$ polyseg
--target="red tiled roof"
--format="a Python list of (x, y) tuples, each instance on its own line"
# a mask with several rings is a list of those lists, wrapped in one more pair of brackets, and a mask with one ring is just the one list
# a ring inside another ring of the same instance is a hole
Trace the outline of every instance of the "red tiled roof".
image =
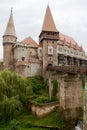
[(42, 29), (42, 31), (49, 31), (58, 32), (55, 25), (51, 12), (49, 7), (48, 5), (46, 11), (43, 24)]
[(76, 42), (72, 37), (65, 35), (61, 33), (59, 33), (59, 36), (60, 40), (64, 41), (65, 38), (66, 40), (66, 42), (69, 43), (71, 42), (74, 46), (76, 43)]
[(38, 47), (42, 47), (43, 45), (43, 43), (39, 43)]
[(80, 51), (84, 51), (82, 46), (80, 46)]
[(73, 47), (78, 50), (83, 51), (84, 51), (82, 46), (80, 47), (77, 43), (72, 37), (65, 35), (61, 33), (59, 33), (59, 39), (63, 41), (63, 45), (65, 45), (65, 40), (67, 44), (68, 43), (69, 43), (69, 47)]
[(77, 43), (76, 42), (75, 46), (76, 51), (79, 47)]
[(72, 42), (70, 40), (69, 47), (72, 47)]
[(33, 47), (37, 48), (38, 46), (38, 44), (30, 37), (28, 37), (21, 41), (22, 43), (30, 45), (32, 47)]
[(66, 39), (64, 37), (63, 45), (67, 44), (66, 43)]
[(13, 16), (12, 11), (11, 12), (7, 26), (5, 31), (4, 36), (8, 35), (12, 36), (17, 37), (14, 24)]

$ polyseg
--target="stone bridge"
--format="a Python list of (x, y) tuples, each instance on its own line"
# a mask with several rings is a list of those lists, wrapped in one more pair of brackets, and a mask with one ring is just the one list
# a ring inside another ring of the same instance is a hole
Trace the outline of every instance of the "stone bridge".
[(60, 107), (61, 119), (66, 120), (64, 121), (71, 120), (77, 120), (83, 115), (82, 104), (83, 104), (82, 101), (82, 76), (86, 75), (87, 74), (87, 70), (86, 66), (80, 66), (82, 67), (74, 66), (48, 66), (47, 69), (47, 76), (46, 74), (49, 84), (49, 96), (51, 100), (52, 95), (53, 85), (52, 81), (55, 80), (59, 81), (58, 82), (58, 94), (57, 94), (59, 99), (60, 105)]
[(78, 66), (72, 65), (69, 65), (65, 66), (49, 66), (48, 65), (47, 70), (60, 72), (72, 74), (87, 74), (87, 66)]

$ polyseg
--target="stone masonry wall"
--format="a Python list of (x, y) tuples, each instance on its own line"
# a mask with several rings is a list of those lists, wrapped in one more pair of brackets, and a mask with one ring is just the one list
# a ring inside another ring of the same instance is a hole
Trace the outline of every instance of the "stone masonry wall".
[(13, 56), (12, 45), (11, 44), (8, 44), (4, 45), (4, 68), (9, 68), (7, 69), (13, 70), (13, 63), (14, 65), (13, 60)]
[[(83, 118), (84, 116), (83, 125), (83, 130), (87, 130), (87, 87), (85, 91), (85, 96), (84, 107)], [(87, 86), (87, 82), (86, 85), (84, 86)]]
[(76, 120), (81, 116), (82, 116), (83, 113), (82, 108), (82, 81), (80, 77), (80, 75), (75, 75), (71, 74), (73, 75), (67, 74), (61, 74), (63, 73), (49, 71), (47, 76), (49, 81), (49, 96), (51, 99), (52, 93), (52, 86), (53, 88), (52, 82), (53, 80), (57, 80), (58, 82), (58, 87), (59, 93), (58, 91), (59, 96), (57, 97), (59, 97), (60, 105), (61, 109), (60, 110), (61, 115), (60, 113), (62, 119), (67, 120)]
[(20, 65), (15, 67), (15, 71), (25, 77), (39, 76), (41, 76), (42, 73), (41, 68), (41, 64), (39, 63), (34, 63), (24, 64), (24, 62), (22, 66), (20, 63)]
[(31, 106), (32, 114), (37, 116), (38, 118), (42, 118), (47, 115), (54, 111), (57, 106), (58, 108), (59, 104), (57, 102), (53, 102), (51, 103), (46, 103), (41, 106), (40, 106), (36, 104), (32, 104)]
[(65, 108), (71, 108), (82, 107), (82, 82), (79, 75), (69, 75), (69, 76), (65, 78), (64, 82), (65, 90)]

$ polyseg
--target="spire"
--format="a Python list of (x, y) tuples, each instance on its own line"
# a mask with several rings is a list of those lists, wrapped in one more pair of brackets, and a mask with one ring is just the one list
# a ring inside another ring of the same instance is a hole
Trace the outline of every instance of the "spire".
[(58, 32), (55, 25), (52, 15), (48, 4), (46, 11), (43, 24), (42, 29), (42, 31), (49, 31)]
[(66, 38), (64, 38), (63, 45), (63, 47), (66, 43)]
[(72, 41), (70, 40), (69, 48), (70, 47), (72, 47)]
[(76, 51), (78, 48), (78, 44), (76, 42), (75, 47)]
[(81, 44), (80, 49), (80, 51), (83, 51), (83, 46)]
[(10, 35), (16, 37), (17, 37), (16, 34), (14, 23), (13, 18), (12, 9), (11, 7), (11, 12), (7, 26), (5, 31), (4, 36)]

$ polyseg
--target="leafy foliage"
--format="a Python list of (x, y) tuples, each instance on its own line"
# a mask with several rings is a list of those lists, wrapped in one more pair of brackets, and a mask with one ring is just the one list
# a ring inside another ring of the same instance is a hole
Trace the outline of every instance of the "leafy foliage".
[(42, 77), (30, 77), (32, 78), (27, 78), (27, 82), (28, 86), (32, 86), (32, 90), (34, 94), (41, 94), (47, 91), (47, 87), (48, 87), (46, 83), (44, 82)]
[(5, 71), (1, 71), (0, 76), (0, 119), (4, 121), (7, 121), (12, 119), (20, 113), (23, 107), (23, 106), (22, 102), (21, 97), (24, 98), (25, 93), (26, 95), (26, 90), (27, 86), (26, 81), (24, 78), (13, 72), (7, 71), (9, 70), (3, 70)]
[(50, 102), (49, 97), (42, 95), (38, 97), (34, 100), (38, 103), (46, 103)]
[(57, 80), (53, 80), (53, 86), (52, 97), (51, 101), (58, 101), (57, 93), (58, 89), (58, 84)]
[[(47, 99), (46, 100), (47, 95), (47, 87), (46, 82), (45, 84), (42, 77), (37, 77), (27, 78), (27, 79), (19, 75), (14, 72), (11, 72), (7, 70), (5, 70), (0, 72), (0, 120), (6, 121), (11, 120), (20, 114), (21, 114), (24, 109), (24, 107), (27, 107), (28, 103), (34, 100), (36, 100), (36, 102), (45, 102)], [(41, 95), (45, 95), (46, 97), (42, 96), (41, 98)]]
[(85, 86), (85, 78), (87, 77), (83, 76), (81, 77), (82, 79), (82, 87), (84, 90)]

